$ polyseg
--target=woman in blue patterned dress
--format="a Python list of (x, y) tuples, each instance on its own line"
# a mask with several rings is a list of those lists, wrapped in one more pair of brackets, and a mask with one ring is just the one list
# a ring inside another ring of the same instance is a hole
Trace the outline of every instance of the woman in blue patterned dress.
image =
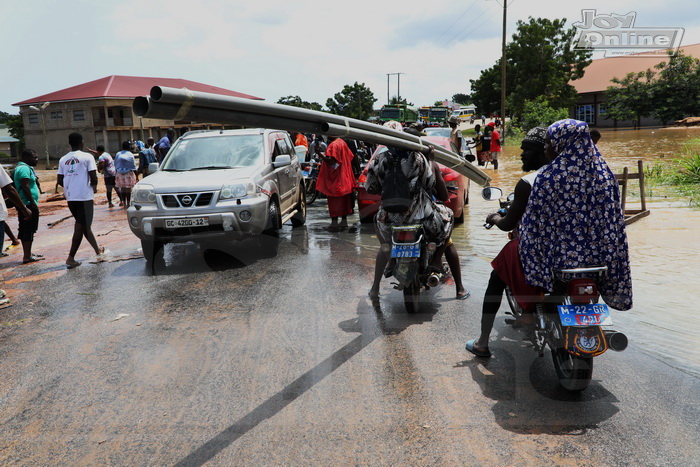
[[(517, 247), (501, 253), (494, 261), (494, 268), (509, 272), (502, 275), (507, 285), (518, 288), (521, 284), (512, 284), (507, 282), (520, 280), (534, 290), (549, 291), (553, 290), (552, 271), (556, 269), (600, 265), (608, 266), (606, 277), (599, 287), (602, 298), (610, 307), (625, 311), (632, 307), (632, 289), (627, 239), (618, 182), (593, 143), (587, 123), (571, 119), (554, 122), (547, 130), (546, 153), (551, 161), (535, 179), (519, 228), (519, 242)], [(491, 329), (483, 329), (480, 338), (467, 342), (467, 350), (480, 356), (490, 356), (488, 340)]]

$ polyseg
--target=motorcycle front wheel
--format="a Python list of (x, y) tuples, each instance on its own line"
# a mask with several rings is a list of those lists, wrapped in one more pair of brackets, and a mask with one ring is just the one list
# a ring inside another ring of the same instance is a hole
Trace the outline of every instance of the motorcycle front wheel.
[(417, 278), (414, 278), (409, 284), (404, 287), (403, 291), (404, 297), (404, 301), (407, 313), (412, 314), (418, 312), (419, 307), (419, 303), (420, 285)]
[(305, 188), (306, 202), (307, 206), (312, 204), (315, 200), (317, 197), (316, 182), (317, 181), (312, 179), (308, 183)]
[(561, 348), (559, 349), (551, 349), (552, 357), (555, 369), (561, 385), (570, 392), (580, 392), (588, 387), (592, 379), (593, 363), (593, 358), (589, 357), (580, 357), (572, 354)]

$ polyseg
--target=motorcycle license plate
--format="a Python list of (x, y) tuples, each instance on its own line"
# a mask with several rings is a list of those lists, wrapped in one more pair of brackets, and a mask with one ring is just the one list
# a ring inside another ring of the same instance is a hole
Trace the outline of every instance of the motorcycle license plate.
[(420, 244), (406, 244), (408, 245), (400, 244), (392, 244), (391, 258), (415, 258), (420, 257)]
[(310, 172), (305, 170), (302, 170), (302, 174), (304, 178), (308, 177)]
[(209, 226), (209, 217), (197, 217), (195, 218), (185, 218), (165, 219), (165, 227), (170, 229), (174, 228), (187, 227)]
[(583, 305), (558, 305), (558, 310), (561, 322), (563, 326), (583, 326), (612, 325), (612, 319), (607, 305), (603, 304), (585, 304)]

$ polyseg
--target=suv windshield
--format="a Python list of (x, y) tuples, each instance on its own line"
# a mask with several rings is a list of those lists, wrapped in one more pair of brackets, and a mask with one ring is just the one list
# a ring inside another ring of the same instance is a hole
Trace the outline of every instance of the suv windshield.
[(179, 171), (215, 169), (223, 169), (237, 167), (250, 167), (258, 164), (263, 156), (263, 139), (261, 135), (222, 135), (201, 138), (183, 139), (179, 140), (163, 163), (162, 170)]

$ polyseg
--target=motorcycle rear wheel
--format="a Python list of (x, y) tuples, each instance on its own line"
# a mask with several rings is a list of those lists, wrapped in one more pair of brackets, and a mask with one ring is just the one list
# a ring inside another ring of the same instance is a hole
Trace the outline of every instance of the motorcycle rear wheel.
[(505, 291), (505, 295), (513, 316), (516, 318), (520, 318), (523, 314), (523, 310), (518, 303), (508, 286), (506, 286)]
[(570, 392), (580, 392), (588, 387), (592, 379), (593, 363), (593, 358), (589, 357), (582, 357), (571, 354), (562, 348), (559, 349), (551, 349), (552, 357), (555, 369), (561, 385)]
[(404, 287), (403, 291), (404, 297), (404, 301), (407, 313), (412, 314), (418, 312), (419, 308), (419, 303), (420, 285), (417, 278), (414, 278), (408, 285)]

